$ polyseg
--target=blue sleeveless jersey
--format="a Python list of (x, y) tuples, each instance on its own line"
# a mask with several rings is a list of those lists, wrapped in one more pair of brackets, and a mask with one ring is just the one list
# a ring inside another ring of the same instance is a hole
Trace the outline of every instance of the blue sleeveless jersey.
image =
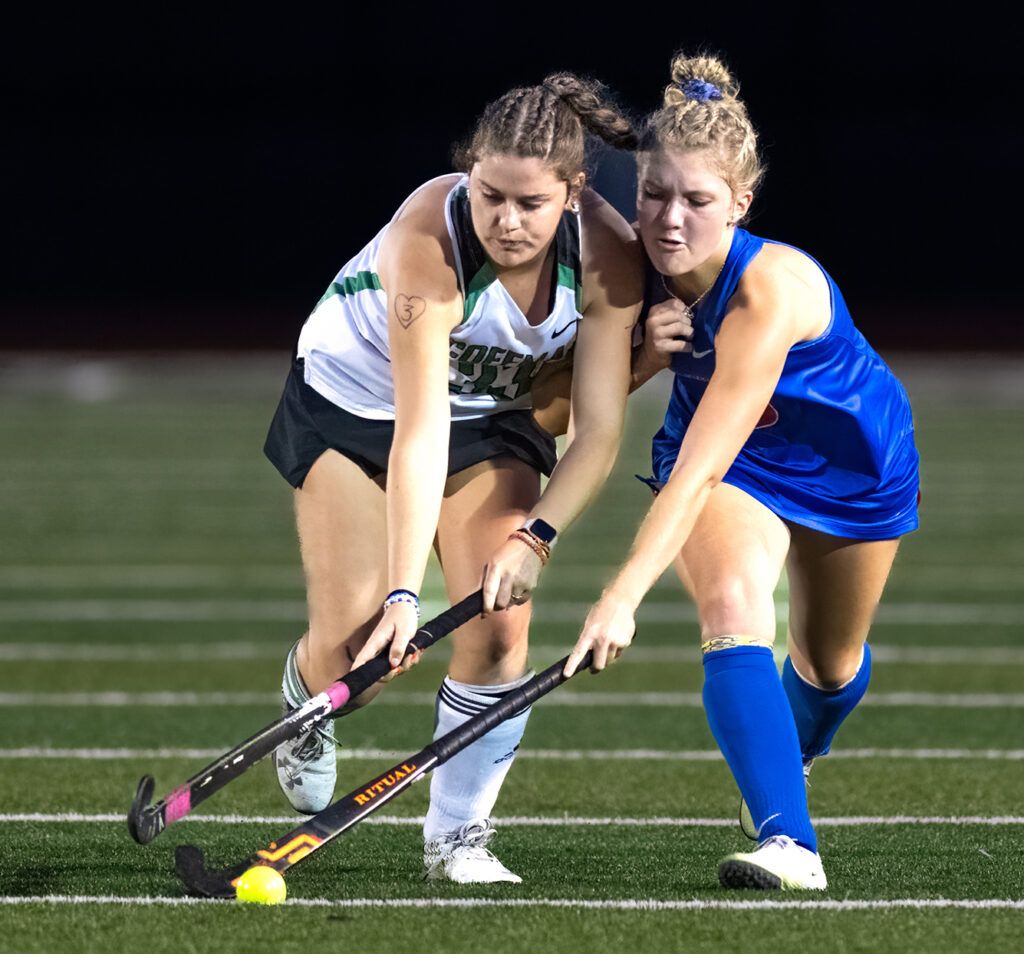
[[(820, 337), (791, 347), (770, 405), (723, 479), (754, 497), (784, 520), (837, 536), (865, 539), (890, 539), (917, 528), (918, 462), (910, 405), (903, 387), (857, 329), (835, 282), (822, 269), (831, 290), (832, 314), (828, 328)], [(656, 480), (667, 481), (676, 460), (683, 436), (715, 368), (715, 339), (730, 300), (746, 267), (767, 241), (736, 228), (729, 255), (715, 285), (694, 312), (693, 352), (673, 355), (674, 384), (663, 427), (653, 439), (652, 455)], [(649, 284), (649, 303), (666, 298), (661, 281)]]

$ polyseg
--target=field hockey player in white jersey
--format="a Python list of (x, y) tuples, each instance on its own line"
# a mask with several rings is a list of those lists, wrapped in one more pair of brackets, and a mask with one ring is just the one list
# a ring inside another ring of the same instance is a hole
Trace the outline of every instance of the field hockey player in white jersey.
[[(406, 645), (417, 630), (418, 598), (431, 548), (436, 550), (452, 603), (484, 586), (484, 614), (453, 633), (451, 666), (436, 699), (436, 738), (528, 680), (529, 597), (560, 533), (576, 519), (606, 479), (617, 453), (630, 377), (630, 337), (642, 296), (642, 258), (634, 232), (610, 206), (586, 187), (583, 169), (586, 132), (622, 149), (636, 145), (632, 127), (592, 83), (558, 73), (537, 86), (514, 89), (486, 108), (458, 164), (463, 171), (421, 185), (376, 237), (340, 271), (302, 328), (291, 373), (268, 436), (265, 452), (292, 486), (308, 597), (309, 627), (287, 656), (283, 684), (285, 704), (293, 708), (387, 646), (393, 666), (401, 666)], [(486, 847), (494, 832), (488, 818), (525, 728), (528, 711), (504, 723), (433, 773), (424, 833), (426, 877), (462, 882), (520, 881)], [(314, 814), (330, 803), (337, 773), (333, 723), (328, 722), (274, 753), (278, 778), (293, 807)], [(538, 382), (559, 374), (572, 361), (572, 438), (557, 465), (554, 441), (533, 416)], [(356, 701), (365, 705), (379, 685)], [(551, 475), (542, 495), (541, 474)]]

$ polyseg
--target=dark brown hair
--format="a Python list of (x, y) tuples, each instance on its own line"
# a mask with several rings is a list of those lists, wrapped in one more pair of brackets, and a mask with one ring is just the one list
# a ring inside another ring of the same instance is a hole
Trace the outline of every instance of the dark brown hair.
[(609, 99), (602, 84), (564, 72), (549, 75), (540, 85), (513, 89), (487, 106), (477, 123), (471, 141), (456, 148), (453, 162), (460, 171), (469, 172), (475, 162), (485, 156), (497, 154), (541, 159), (552, 166), (559, 178), (567, 182), (575, 178), (584, 168), (585, 130), (617, 148), (632, 149), (637, 146), (637, 137), (631, 122)]

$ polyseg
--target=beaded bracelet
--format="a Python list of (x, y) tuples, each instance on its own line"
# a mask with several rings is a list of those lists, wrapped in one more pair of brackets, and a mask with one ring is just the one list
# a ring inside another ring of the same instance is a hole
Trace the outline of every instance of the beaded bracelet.
[(528, 535), (535, 543), (543, 549), (546, 557), (549, 558), (553, 544), (542, 538), (527, 526), (522, 526), (516, 532)]
[(525, 544), (532, 549), (541, 561), (542, 566), (546, 565), (550, 555), (550, 547), (528, 531), (523, 529), (519, 529), (510, 534), (508, 539), (511, 540), (515, 539)]
[(402, 602), (408, 603), (414, 606), (418, 619), (420, 616), (420, 606), (418, 596), (414, 592), (404, 589), (396, 589), (389, 594), (384, 601), (383, 607), (385, 610), (390, 606)]

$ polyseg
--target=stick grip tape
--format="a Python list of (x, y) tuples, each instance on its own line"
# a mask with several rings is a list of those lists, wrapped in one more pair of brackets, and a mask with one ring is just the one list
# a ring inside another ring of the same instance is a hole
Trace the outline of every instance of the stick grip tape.
[[(541, 697), (566, 681), (563, 671), (569, 657), (566, 656), (534, 677), (522, 686), (510, 692), (497, 702), (435, 741), (430, 747), (437, 756), (440, 765), (502, 722), (519, 713)], [(589, 667), (593, 655), (589, 651), (577, 668), (577, 673)]]
[[(422, 625), (407, 647), (406, 654), (425, 649), (482, 612), (483, 602), (482, 590), (478, 590), (431, 620)], [(343, 684), (349, 692), (343, 701), (335, 704), (337, 709), (351, 698), (359, 695), (390, 672), (391, 667), (386, 648), (371, 660), (349, 673), (333, 686)], [(341, 693), (328, 688), (332, 701), (341, 697)]]

